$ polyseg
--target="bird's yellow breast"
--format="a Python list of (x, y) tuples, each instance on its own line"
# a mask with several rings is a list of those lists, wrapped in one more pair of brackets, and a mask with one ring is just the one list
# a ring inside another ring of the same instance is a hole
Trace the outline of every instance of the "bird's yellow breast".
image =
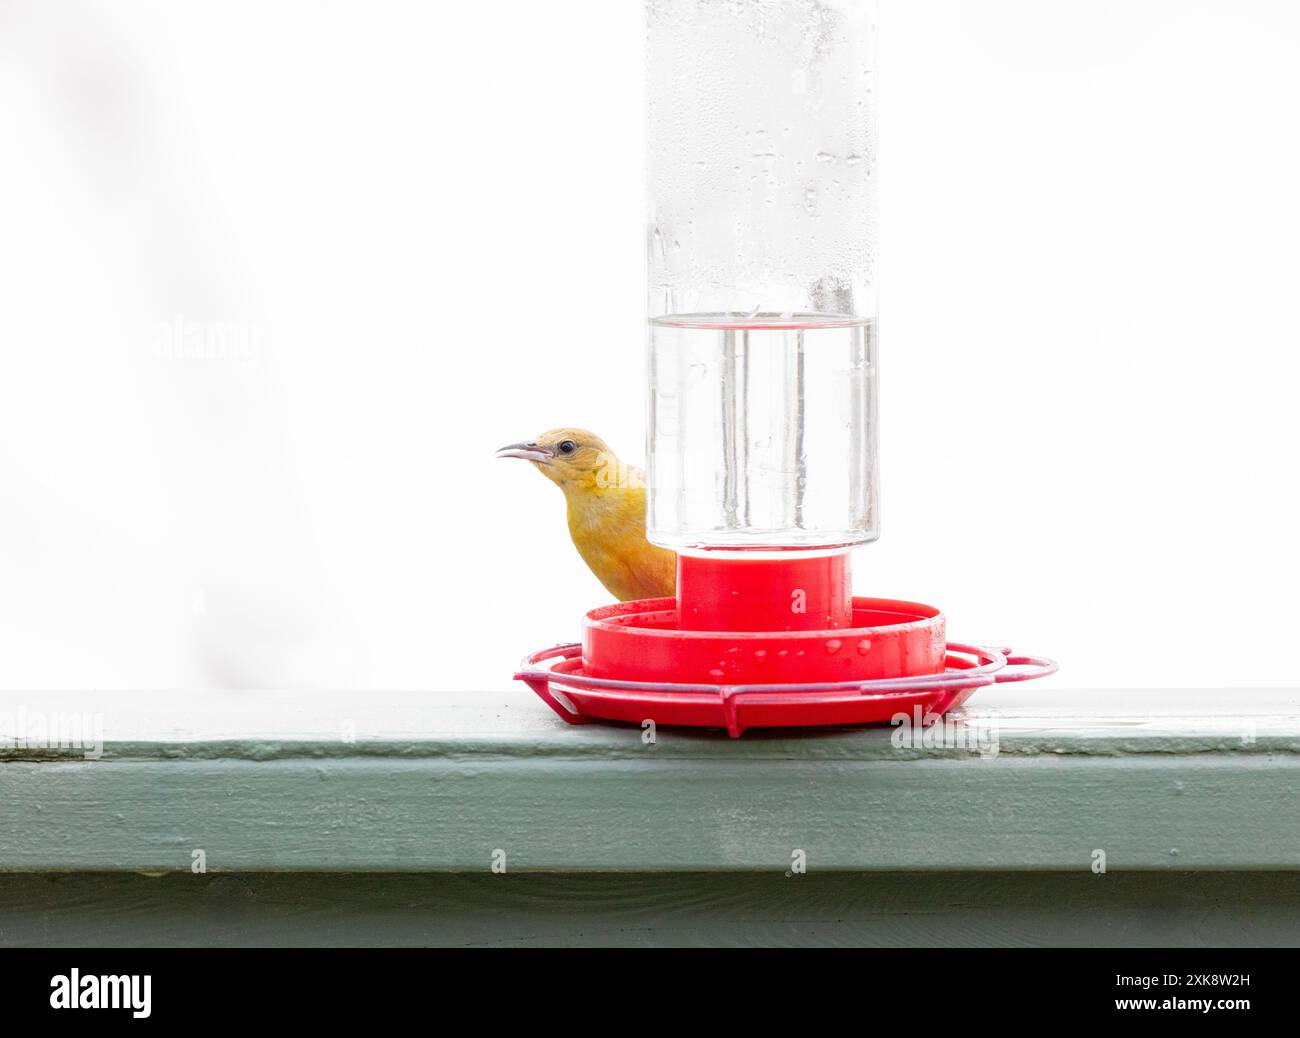
[(576, 487), (566, 493), (569, 531), (580, 556), (605, 587), (621, 601), (643, 598), (668, 597), (675, 594), (676, 557), (673, 552), (650, 543), (646, 538), (645, 518), (646, 494), (643, 486), (590, 488)]

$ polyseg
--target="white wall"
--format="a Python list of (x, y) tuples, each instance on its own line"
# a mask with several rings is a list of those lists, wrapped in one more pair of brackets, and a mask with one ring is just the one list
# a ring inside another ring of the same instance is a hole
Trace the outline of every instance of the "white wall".
[[(504, 687), (525, 650), (576, 636), (580, 612), (606, 599), (568, 545), (559, 493), (523, 464), (491, 460), (493, 448), (561, 423), (591, 426), (639, 461), (643, 410), (640, 4), (634, 0), (467, 3), (43, 2), (0, 4), (0, 687)], [(1009, 642), (1063, 659), (1058, 686), (1295, 684), (1298, 335), (1294, 299), (1300, 275), (1300, 7), (1285, 2), (884, 0), (881, 19), (881, 161), (884, 537), (857, 557), (859, 591), (935, 601), (960, 640)], [(235, 346), (213, 359), (168, 356), (177, 337), (228, 332)]]

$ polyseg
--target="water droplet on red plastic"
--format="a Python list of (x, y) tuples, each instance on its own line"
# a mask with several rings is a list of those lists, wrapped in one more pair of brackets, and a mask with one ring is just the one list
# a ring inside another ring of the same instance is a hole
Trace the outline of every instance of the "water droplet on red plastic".
[(832, 654), (838, 652), (842, 646), (842, 642), (838, 639), (831, 639), (826, 642), (826, 648), (827, 652)]
[(865, 655), (869, 653), (872, 644), (870, 639), (863, 639), (858, 642), (858, 653)]

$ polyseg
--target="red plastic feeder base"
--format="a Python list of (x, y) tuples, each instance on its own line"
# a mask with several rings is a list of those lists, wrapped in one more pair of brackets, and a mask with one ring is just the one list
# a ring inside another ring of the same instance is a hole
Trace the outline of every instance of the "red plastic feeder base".
[(526, 683), (566, 722), (577, 725), (596, 720), (642, 725), (648, 719), (657, 725), (722, 728), (735, 739), (749, 728), (770, 728), (856, 725), (891, 722), (899, 713), (934, 721), (964, 703), (977, 687), (1046, 676), (1057, 671), (1056, 662), (1040, 657), (1013, 655), (1008, 650), (949, 643), (942, 674), (910, 678), (824, 683), (728, 686), (596, 679), (584, 674), (579, 643), (557, 646), (529, 656), (516, 677)]
[(724, 728), (733, 738), (752, 727), (838, 726), (888, 722), (899, 714), (935, 719), (962, 704), (979, 686), (1051, 675), (1058, 666), (1046, 658), (1011, 655), (1011, 650), (947, 643), (944, 616), (934, 607), (911, 602), (850, 596), (847, 552), (791, 558), (679, 558), (677, 597), (626, 602), (589, 611), (581, 645), (561, 645), (529, 656), (517, 675), (568, 723), (595, 721)]

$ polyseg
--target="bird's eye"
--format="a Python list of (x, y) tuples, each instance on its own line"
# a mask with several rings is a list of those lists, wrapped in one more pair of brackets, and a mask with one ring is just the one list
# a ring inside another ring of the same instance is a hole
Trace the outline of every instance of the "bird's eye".
[(572, 455), (577, 449), (577, 445), (575, 441), (567, 439), (560, 442), (557, 446), (558, 452), (563, 455)]

